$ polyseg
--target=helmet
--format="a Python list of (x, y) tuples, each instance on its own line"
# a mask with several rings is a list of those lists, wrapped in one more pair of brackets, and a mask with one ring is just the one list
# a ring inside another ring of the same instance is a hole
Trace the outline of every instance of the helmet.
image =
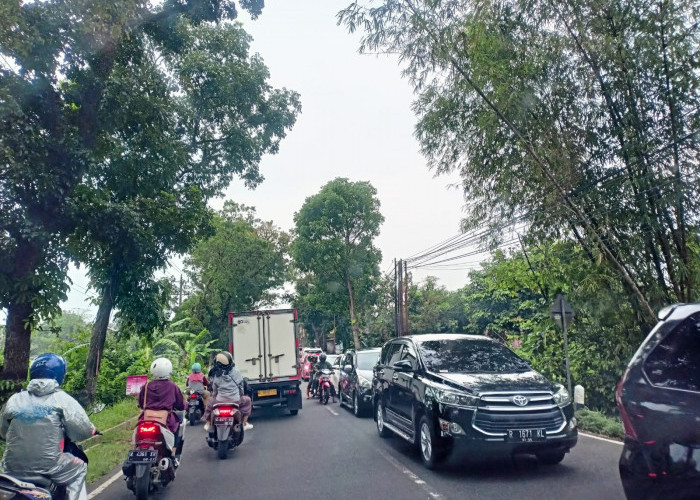
[(215, 359), (215, 363), (216, 367), (226, 372), (227, 372), (234, 366), (234, 362), (232, 357), (230, 353), (225, 351), (222, 351), (216, 355)]
[(324, 353), (322, 352), (319, 356), (319, 361), (322, 363), (326, 361), (327, 357), (326, 353)]
[(38, 379), (40, 378), (53, 379), (57, 381), (60, 386), (64, 380), (67, 368), (67, 363), (63, 357), (54, 353), (44, 353), (35, 358), (30, 367), (30, 379)]
[(170, 360), (166, 358), (158, 358), (153, 361), (150, 367), (150, 372), (154, 380), (166, 380), (171, 378), (173, 368)]
[(317, 362), (318, 361), (318, 357), (315, 355), (312, 355), (308, 356), (308, 361), (313, 364)]
[(200, 363), (196, 362), (192, 365), (191, 369), (193, 373), (197, 373), (201, 372), (202, 368)]

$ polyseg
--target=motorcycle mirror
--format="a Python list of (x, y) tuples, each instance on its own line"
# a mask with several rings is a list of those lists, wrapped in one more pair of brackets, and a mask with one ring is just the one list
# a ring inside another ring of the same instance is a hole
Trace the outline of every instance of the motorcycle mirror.
[(343, 371), (349, 374), (352, 373), (352, 365), (348, 364), (343, 367)]

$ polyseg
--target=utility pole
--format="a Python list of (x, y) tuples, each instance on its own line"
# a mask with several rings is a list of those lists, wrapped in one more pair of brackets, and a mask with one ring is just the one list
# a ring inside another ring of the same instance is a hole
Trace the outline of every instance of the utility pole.
[(403, 261), (399, 259), (398, 263), (397, 274), (397, 287), (398, 309), (398, 323), (397, 336), (404, 336), (404, 329), (403, 302), (404, 295), (403, 290)]
[(396, 259), (394, 259), (394, 295), (395, 317), (395, 330), (396, 336), (400, 336), (399, 331), (399, 297), (398, 278), (399, 274)]
[(183, 282), (182, 272), (180, 275), (179, 292), (178, 307), (180, 307), (182, 303)]
[(403, 297), (403, 314), (402, 312), (403, 320), (403, 330), (402, 335), (408, 335), (410, 332), (409, 322), (408, 307), (408, 288), (409, 284), (408, 275), (408, 263), (404, 261), (403, 264), (403, 291), (402, 289)]

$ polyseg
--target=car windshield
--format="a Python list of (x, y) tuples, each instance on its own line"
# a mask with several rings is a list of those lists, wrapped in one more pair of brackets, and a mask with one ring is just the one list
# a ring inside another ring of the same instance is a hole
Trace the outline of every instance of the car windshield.
[(502, 373), (523, 372), (531, 369), (527, 362), (502, 345), (489, 340), (459, 339), (423, 341), (417, 343), (421, 355), (426, 367), (430, 371), (440, 373)]
[(379, 356), (379, 351), (372, 351), (370, 352), (358, 352), (357, 355), (358, 370), (371, 370), (376, 364), (378, 360)]

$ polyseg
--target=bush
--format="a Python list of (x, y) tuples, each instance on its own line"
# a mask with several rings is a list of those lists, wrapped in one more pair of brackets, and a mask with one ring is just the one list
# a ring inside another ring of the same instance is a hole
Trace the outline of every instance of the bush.
[(601, 413), (587, 409), (580, 409), (576, 415), (579, 429), (601, 435), (622, 439), (624, 438), (624, 430), (621, 421), (617, 418), (613, 417), (609, 417)]

